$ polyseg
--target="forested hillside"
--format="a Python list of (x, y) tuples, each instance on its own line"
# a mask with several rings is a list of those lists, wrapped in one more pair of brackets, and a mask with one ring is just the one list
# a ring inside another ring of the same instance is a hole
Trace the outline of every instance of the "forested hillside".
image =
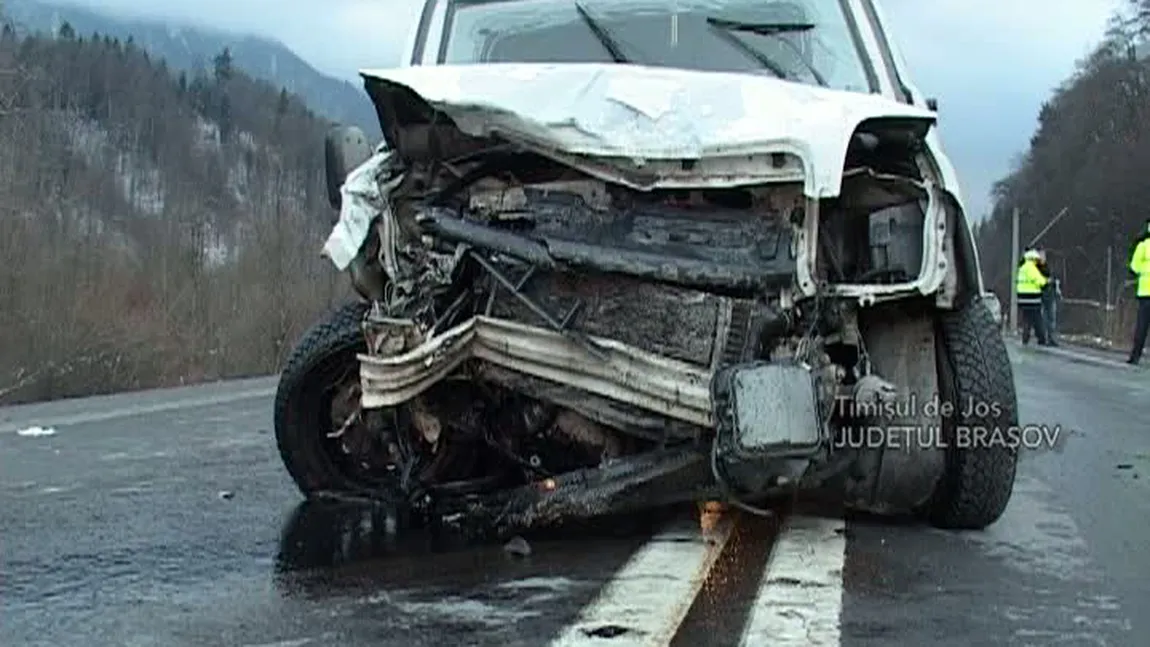
[(322, 136), (328, 124), (311, 113), (297, 97), (238, 72), (226, 51), (217, 56), (210, 72), (191, 76), (176, 74), (132, 44), (109, 38), (78, 34), (65, 25), (58, 38), (21, 37), (7, 27), (0, 35), (0, 260), (0, 402), (13, 402), (182, 383), (218, 377), (272, 372), (296, 336), (331, 300), (346, 295), (344, 283), (318, 254), (331, 220), (322, 181)]
[(381, 136), (374, 110), (361, 85), (329, 77), (319, 72), (281, 43), (263, 38), (156, 20), (118, 16), (69, 4), (66, 0), (0, 0), (5, 18), (13, 24), (17, 33), (31, 35), (37, 32), (56, 34), (65, 21), (80, 35), (103, 34), (125, 41), (129, 39), (154, 58), (163, 58), (170, 68), (193, 74), (198, 70), (209, 70), (213, 57), (226, 47), (230, 50), (236, 66), (247, 74), (299, 95), (309, 106), (327, 118), (359, 126), (375, 139)]
[[(1040, 112), (1039, 125), (1015, 171), (995, 186), (995, 212), (978, 230), (978, 239), (987, 281), (1005, 302), (1011, 290), (1011, 210), (1020, 209), (1021, 244), (1025, 246), (1065, 208), (1066, 212), (1039, 240), (1054, 270), (1065, 275), (1065, 296), (1080, 302), (1068, 304), (1066, 324), (1070, 331), (1127, 343), (1132, 290), (1126, 265), (1135, 240), (1150, 212), (1150, 110), (1150, 62), (1145, 55), (1150, 27), (1150, 0), (1132, 0), (1113, 18), (1104, 41), (1079, 65), (1077, 72), (1056, 90)], [(1121, 304), (1107, 316), (1104, 306), (1107, 302)], [(1110, 293), (1107, 299), (1108, 263)]]

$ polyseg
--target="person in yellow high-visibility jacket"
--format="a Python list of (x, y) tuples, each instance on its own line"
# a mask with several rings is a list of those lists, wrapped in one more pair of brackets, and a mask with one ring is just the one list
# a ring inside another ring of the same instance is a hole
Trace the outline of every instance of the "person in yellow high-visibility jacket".
[(1131, 256), (1128, 267), (1137, 277), (1136, 297), (1138, 305), (1133, 344), (1127, 363), (1135, 365), (1140, 362), (1150, 326), (1150, 221), (1147, 221), (1145, 230)]
[(1039, 268), (1042, 257), (1038, 250), (1028, 249), (1024, 254), (1022, 263), (1018, 268), (1015, 287), (1019, 309), (1022, 315), (1022, 341), (1024, 345), (1029, 343), (1031, 328), (1035, 332), (1038, 344), (1042, 346), (1052, 345), (1045, 324), (1042, 308), (1042, 293), (1049, 279)]

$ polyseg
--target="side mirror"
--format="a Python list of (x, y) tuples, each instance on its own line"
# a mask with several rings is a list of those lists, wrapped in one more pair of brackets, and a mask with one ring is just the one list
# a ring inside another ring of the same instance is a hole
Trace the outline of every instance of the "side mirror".
[(926, 106), (930, 111), (938, 113), (938, 102), (936, 98), (926, 98)]
[(337, 126), (329, 131), (325, 138), (325, 159), (326, 181), (329, 202), (335, 210), (340, 210), (341, 198), (340, 190), (348, 174), (371, 157), (372, 149), (365, 134), (360, 128), (353, 126)]

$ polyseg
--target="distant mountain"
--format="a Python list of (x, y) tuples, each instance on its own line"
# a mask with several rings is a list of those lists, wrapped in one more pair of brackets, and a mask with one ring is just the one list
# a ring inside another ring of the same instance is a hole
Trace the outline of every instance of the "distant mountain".
[(330, 124), (295, 95), (244, 73), (221, 57), (207, 74), (173, 79), (172, 70), (135, 44), (105, 36), (96, 40), (65, 29), (57, 36), (19, 36), (5, 27), (0, 36), (0, 172), (0, 256), (10, 268), (0, 280), (0, 404), (176, 384), (230, 376), (272, 373), (301, 331), (332, 303), (345, 283), (319, 252), (330, 225), (321, 151), (324, 132)]
[(0, 0), (5, 20), (24, 33), (57, 33), (62, 23), (69, 23), (79, 37), (87, 37), (96, 32), (123, 40), (129, 39), (153, 56), (165, 59), (169, 67), (179, 70), (211, 69), (213, 58), (227, 46), (230, 50), (235, 66), (255, 78), (265, 80), (299, 96), (316, 112), (333, 121), (360, 126), (373, 138), (381, 137), (376, 114), (361, 86), (327, 76), (315, 69), (284, 45), (273, 40), (199, 27), (193, 27), (155, 20), (123, 18), (61, 3), (38, 0)]

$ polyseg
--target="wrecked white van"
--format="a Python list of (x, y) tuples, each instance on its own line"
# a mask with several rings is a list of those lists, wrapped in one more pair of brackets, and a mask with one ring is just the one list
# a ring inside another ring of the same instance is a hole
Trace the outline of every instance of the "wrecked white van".
[(981, 528), (997, 520), (1011, 497), (1018, 451), (1007, 443), (962, 443), (957, 438), (995, 438), (1018, 422), (1014, 383), (1004, 343), (984, 296), (979, 262), (955, 176), (937, 138), (935, 106), (913, 85), (875, 0), (427, 0), (400, 67), (361, 72), (386, 137), (373, 146), (354, 127), (333, 130), (327, 149), (329, 192), (340, 217), (323, 249), (363, 298), (332, 313), (304, 336), (284, 370), (275, 405), (276, 436), (287, 468), (305, 495), (360, 495), (387, 499), (439, 517), (507, 529), (678, 501), (717, 499), (755, 512), (771, 497), (802, 491), (832, 492), (850, 507), (882, 513), (913, 513), (945, 528)]

